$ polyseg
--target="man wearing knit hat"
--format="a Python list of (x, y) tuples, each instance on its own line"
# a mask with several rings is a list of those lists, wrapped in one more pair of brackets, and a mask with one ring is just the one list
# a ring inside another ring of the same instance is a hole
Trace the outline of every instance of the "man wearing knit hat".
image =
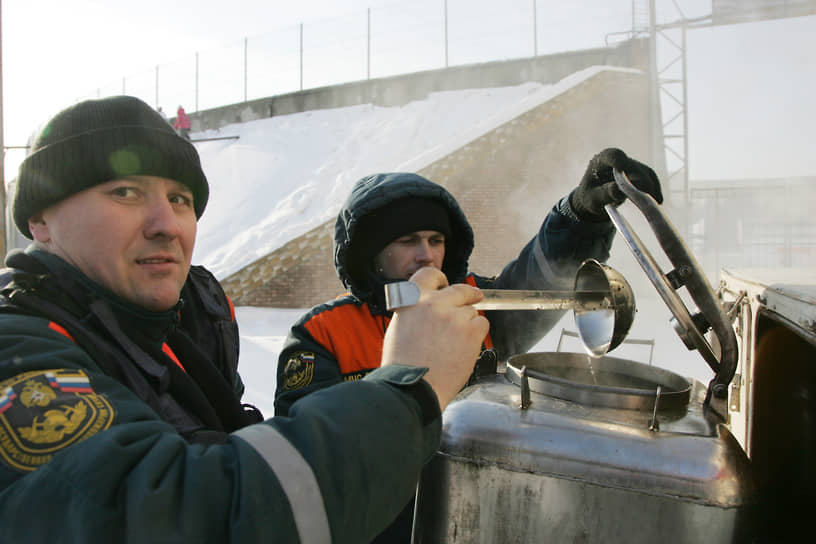
[[(361, 379), (379, 366), (382, 344), (392, 316), (385, 306), (384, 284), (407, 279), (420, 267), (431, 266), (442, 271), (450, 284), (465, 283), (482, 288), (509, 289), (569, 289), (579, 264), (590, 257), (604, 262), (608, 257), (615, 231), (603, 207), (608, 203), (618, 205), (625, 199), (613, 181), (612, 167), (625, 171), (636, 186), (663, 202), (659, 181), (651, 168), (629, 157), (619, 149), (609, 148), (592, 158), (580, 185), (550, 211), (537, 234), (497, 276), (490, 278), (468, 272), (468, 260), (474, 245), (472, 229), (454, 197), (442, 187), (414, 173), (388, 173), (365, 177), (356, 183), (335, 222), (334, 259), (337, 274), (351, 293), (312, 309), (293, 325), (279, 357), (275, 405), (276, 415), (287, 415), (296, 400), (332, 384)], [(476, 364), (476, 373), (495, 373), (497, 361), (528, 350), (559, 320), (563, 312), (485, 311), (491, 329), (484, 342), (484, 351)], [(391, 543), (410, 542), (413, 505), (411, 500), (395, 522), (374, 542)]]
[[(207, 204), (208, 184), (195, 149), (143, 101), (125, 96), (79, 103), (57, 114), (44, 128), (20, 167), (13, 213), (17, 227), (34, 242), (27, 250), (10, 253), (0, 274), (0, 542), (49, 541), (56, 534), (66, 542), (364, 542), (381, 532), (411, 497), (421, 466), (439, 444), (441, 412), (469, 377), (488, 323), (470, 306), (482, 297), (476, 288), (448, 285), (443, 273), (428, 267), (413, 275), (424, 303), (398, 312), (382, 348), (381, 369), (359, 382), (333, 388), (300, 402), (289, 418), (264, 420), (256, 408), (240, 403), (244, 387), (237, 371), (238, 335), (232, 306), (211, 273), (191, 264), (197, 221)], [(385, 437), (389, 444), (372, 453), (366, 443)], [(337, 472), (336, 455), (355, 461)], [(363, 507), (349, 513), (347, 500)], [(366, 408), (373, 403), (381, 407), (374, 415)]]

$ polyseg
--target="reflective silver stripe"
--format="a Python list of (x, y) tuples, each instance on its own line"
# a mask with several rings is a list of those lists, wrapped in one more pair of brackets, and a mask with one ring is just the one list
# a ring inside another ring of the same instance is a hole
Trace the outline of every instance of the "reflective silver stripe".
[(553, 271), (541, 247), (541, 244), (537, 236), (533, 244), (533, 255), (544, 277), (544, 280), (556, 286), (559, 282), (557, 277)]
[(287, 439), (271, 426), (262, 423), (245, 427), (232, 433), (250, 444), (266, 461), (275, 474), (289, 501), (301, 544), (331, 544), (331, 534), (322, 496), (314, 474), (309, 465)]

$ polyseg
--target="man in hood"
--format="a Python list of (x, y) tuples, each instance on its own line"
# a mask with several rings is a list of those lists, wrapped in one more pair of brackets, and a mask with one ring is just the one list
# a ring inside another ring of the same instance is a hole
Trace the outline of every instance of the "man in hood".
[[(538, 232), (521, 251), (496, 277), (485, 277), (468, 272), (468, 260), (475, 244), (472, 228), (454, 197), (444, 188), (414, 173), (382, 173), (357, 181), (336, 220), (334, 242), (334, 263), (339, 277), (350, 293), (310, 310), (293, 325), (279, 357), (275, 412), (285, 416), (298, 398), (331, 385), (361, 379), (379, 366), (383, 339), (392, 318), (385, 305), (384, 284), (405, 280), (420, 267), (430, 266), (441, 270), (451, 284), (465, 283), (484, 289), (569, 289), (578, 266), (589, 257), (606, 262), (616, 232), (604, 209), (605, 204), (621, 205), (625, 198), (613, 180), (613, 167), (626, 172), (635, 185), (662, 203), (660, 182), (652, 169), (612, 147), (593, 156), (578, 187), (558, 202), (548, 214)], [(485, 350), (476, 365), (477, 373), (495, 371), (497, 361), (530, 349), (559, 320), (563, 312), (486, 311), (490, 331), (483, 344)], [(410, 503), (398, 520), (377, 542), (409, 542), (412, 510)]]

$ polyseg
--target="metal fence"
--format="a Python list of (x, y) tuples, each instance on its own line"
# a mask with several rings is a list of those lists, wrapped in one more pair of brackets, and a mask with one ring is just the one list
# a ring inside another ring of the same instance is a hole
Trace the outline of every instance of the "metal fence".
[(816, 178), (800, 178), (769, 180), (746, 180), (738, 182), (706, 182), (707, 188), (700, 181), (690, 194), (688, 237), (691, 250), (712, 280), (717, 278), (721, 268), (757, 268), (816, 267), (816, 220), (812, 208), (812, 192)]
[(120, 94), (137, 96), (172, 116), (180, 104), (191, 112), (307, 89), (355, 81), (460, 65), (533, 56), (605, 46), (609, 36), (622, 36), (636, 25), (633, 0), (584, 0), (572, 10), (556, 0), (412, 0), (369, 9), (341, 17), (277, 29), (265, 34), (239, 39), (222, 47), (161, 64), (91, 90), (77, 100)]

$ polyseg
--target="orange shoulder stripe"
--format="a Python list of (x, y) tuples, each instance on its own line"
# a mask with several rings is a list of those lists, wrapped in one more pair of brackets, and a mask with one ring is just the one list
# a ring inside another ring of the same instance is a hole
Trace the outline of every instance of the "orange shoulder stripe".
[(384, 335), (390, 319), (383, 316), (373, 316), (370, 311), (368, 305), (344, 304), (324, 311), (316, 315), (306, 323), (305, 327), (315, 340), (333, 355), (337, 361), (342, 374), (378, 368), (381, 362)]
[(162, 351), (176, 364), (184, 371), (186, 372), (186, 370), (180, 362), (175, 354), (167, 343), (162, 343)]
[(51, 321), (48, 326), (51, 329), (63, 335), (69, 339), (73, 342), (76, 343), (75, 339), (72, 336), (65, 328), (55, 322)]

